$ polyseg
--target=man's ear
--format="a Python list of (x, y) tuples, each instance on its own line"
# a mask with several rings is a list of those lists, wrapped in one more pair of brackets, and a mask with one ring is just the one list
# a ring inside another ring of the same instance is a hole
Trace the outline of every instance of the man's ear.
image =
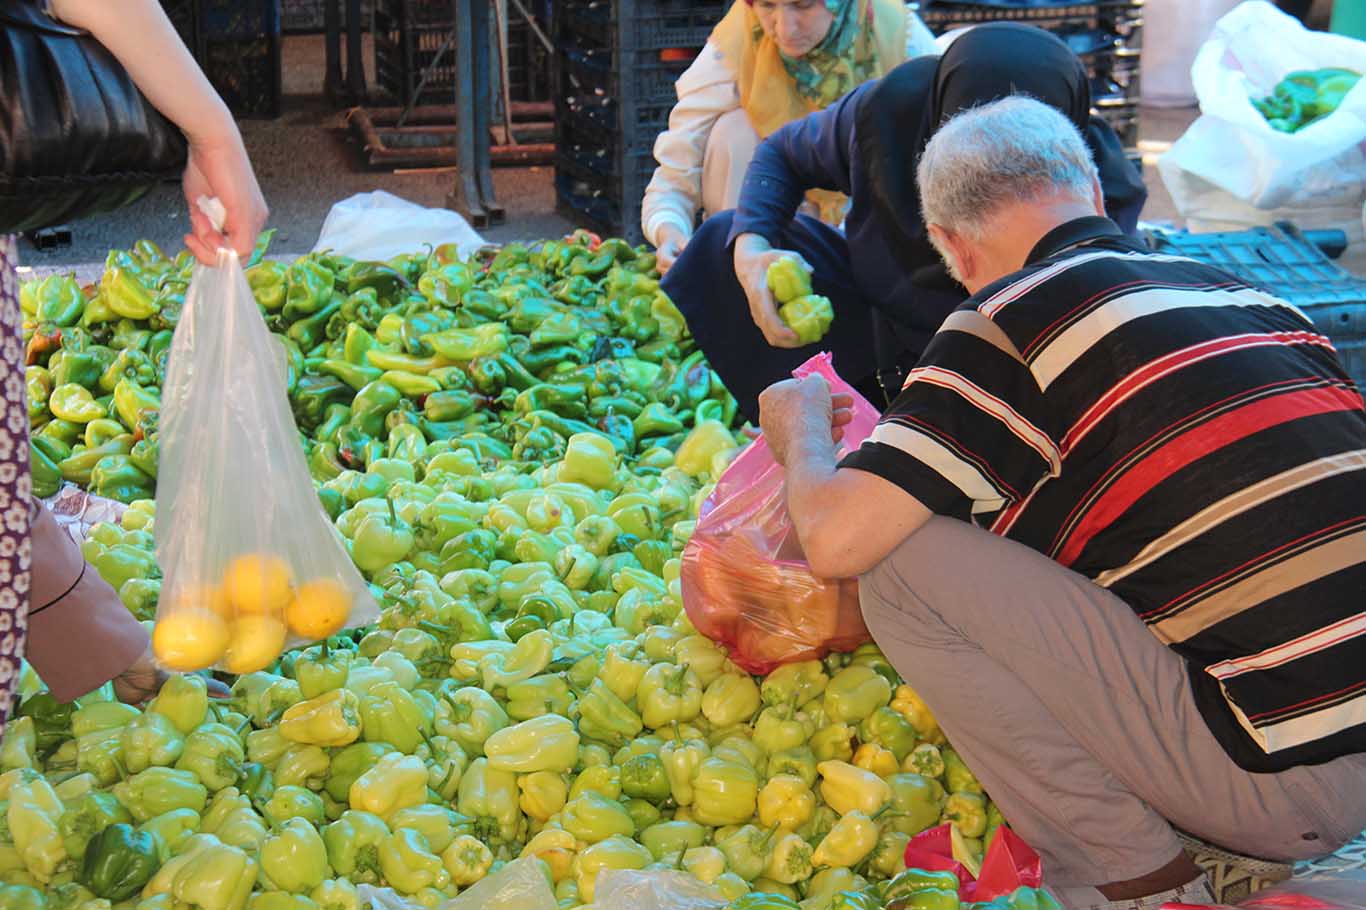
[(947, 257), (950, 274), (966, 286), (967, 282), (971, 280), (975, 269), (975, 260), (972, 247), (957, 234), (936, 224), (928, 224), (927, 228), (933, 243), (943, 256)]
[(1099, 180), (1098, 174), (1093, 174), (1092, 183), (1093, 201), (1097, 215), (1105, 217), (1106, 213), (1103, 190)]

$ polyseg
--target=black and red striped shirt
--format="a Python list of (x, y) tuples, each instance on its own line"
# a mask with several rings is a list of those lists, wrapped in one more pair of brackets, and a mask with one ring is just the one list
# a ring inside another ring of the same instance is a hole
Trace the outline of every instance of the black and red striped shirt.
[(1027, 545), (1097, 582), (1129, 604), (1156, 636), (1185, 659), (1201, 713), (1232, 758), (1248, 771), (1273, 771), (1366, 750), (1366, 409), (1330, 343), (1298, 309), (1203, 263), (1150, 251), (1126, 238), (1106, 219), (1091, 216), (1062, 225), (1039, 242), (1024, 269), (982, 290), (946, 319), (873, 436), (841, 465), (872, 472), (900, 485), (936, 513), (967, 519)]

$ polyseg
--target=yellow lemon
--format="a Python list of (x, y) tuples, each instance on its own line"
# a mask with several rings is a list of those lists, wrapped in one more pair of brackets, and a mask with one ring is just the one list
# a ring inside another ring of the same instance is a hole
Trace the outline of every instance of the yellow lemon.
[(172, 614), (185, 611), (208, 609), (230, 622), (233, 616), (233, 611), (222, 588), (207, 584), (182, 587), (167, 606), (168, 612)]
[(334, 634), (342, 629), (349, 615), (352, 602), (351, 594), (344, 586), (333, 580), (319, 579), (301, 586), (296, 596), (287, 609), (286, 615), (290, 629), (298, 636), (311, 640), (318, 640)]
[(240, 613), (279, 613), (288, 605), (292, 597), (292, 582), (289, 568), (280, 558), (260, 554), (248, 554), (235, 559), (226, 572), (223, 588), (233, 609)]
[(263, 669), (277, 659), (283, 650), (286, 640), (286, 626), (273, 616), (258, 613), (240, 615), (233, 626), (232, 633), (223, 662), (224, 669), (233, 674), (246, 674)]
[(212, 610), (200, 607), (172, 612), (156, 621), (153, 633), (153, 649), (158, 662), (167, 669), (183, 672), (195, 671), (211, 666), (221, 657), (228, 645), (230, 632), (227, 622)]

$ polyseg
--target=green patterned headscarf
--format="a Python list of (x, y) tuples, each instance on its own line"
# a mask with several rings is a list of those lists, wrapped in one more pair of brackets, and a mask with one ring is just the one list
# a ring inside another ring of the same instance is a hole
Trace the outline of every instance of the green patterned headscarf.
[(828, 106), (859, 85), (879, 75), (876, 45), (873, 39), (873, 6), (854, 0), (825, 0), (825, 5), (834, 18), (829, 31), (820, 44), (802, 57), (791, 57), (779, 52), (784, 67), (794, 81), (798, 94), (822, 109)]

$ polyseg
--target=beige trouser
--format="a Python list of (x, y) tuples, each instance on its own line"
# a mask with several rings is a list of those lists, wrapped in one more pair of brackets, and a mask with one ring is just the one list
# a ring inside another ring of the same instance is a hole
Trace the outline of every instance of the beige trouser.
[(867, 627), (904, 679), (924, 697), (947, 735), (1015, 830), (1044, 857), (1046, 883), (1064, 888), (1119, 882), (1155, 871), (1176, 857), (1181, 849), (1172, 826), (1232, 851), (1273, 860), (1300, 860), (1334, 851), (1366, 828), (1366, 754), (1273, 774), (1248, 774), (1232, 762), (1210, 733), (1192, 698), (1183, 660), (1156, 639), (1125, 604), (1106, 591), (1033, 550), (956, 520), (936, 516), (859, 583)]
[(747, 168), (761, 140), (744, 110), (736, 109), (721, 116), (713, 126), (705, 145), (702, 176), (702, 194), (704, 211), (709, 215), (736, 208)]

